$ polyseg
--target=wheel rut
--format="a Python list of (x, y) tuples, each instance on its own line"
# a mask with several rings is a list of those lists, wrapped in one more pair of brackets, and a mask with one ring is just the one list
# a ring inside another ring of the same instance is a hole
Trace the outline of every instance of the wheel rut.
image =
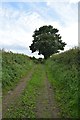
[(6, 117), (4, 116), (5, 114), (8, 110), (10, 106), (11, 105), (15, 103), (17, 98), (19, 97), (25, 88), (33, 73), (33, 69), (34, 70), (33, 68), (26, 77), (22, 78), (16, 87), (13, 91), (9, 91), (7, 95), (3, 96), (2, 103), (2, 117)]
[(48, 80), (47, 74), (45, 74), (45, 77), (42, 90), (39, 92), (38, 98), (36, 104), (37, 102), (36, 107), (36, 118), (59, 118), (59, 110), (56, 104), (56, 102), (54, 96), (54, 92), (51, 85), (50, 84)]

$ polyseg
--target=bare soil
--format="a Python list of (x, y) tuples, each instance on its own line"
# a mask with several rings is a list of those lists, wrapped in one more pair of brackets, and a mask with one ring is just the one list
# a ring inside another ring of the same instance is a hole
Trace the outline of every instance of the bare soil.
[(31, 70), (27, 76), (25, 78), (21, 79), (19, 83), (13, 91), (9, 91), (7, 95), (3, 96), (2, 103), (2, 114), (3, 118), (6, 116), (4, 116), (6, 112), (9, 108), (11, 104), (15, 104), (13, 103), (17, 101), (16, 100), (21, 94), (27, 85), (27, 84), (31, 77), (33, 72), (33, 70)]
[(50, 84), (47, 77), (47, 75), (46, 73), (44, 83), (42, 84), (44, 84), (42, 89), (39, 93), (39, 94), (36, 104), (37, 105), (36, 108), (36, 118), (60, 118), (59, 115), (59, 110), (56, 103), (54, 96), (54, 92), (51, 85)]

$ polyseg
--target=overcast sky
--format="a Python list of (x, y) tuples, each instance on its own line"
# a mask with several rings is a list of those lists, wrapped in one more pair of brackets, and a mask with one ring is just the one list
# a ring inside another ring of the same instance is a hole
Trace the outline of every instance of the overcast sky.
[(53, 27), (58, 29), (63, 41), (67, 43), (67, 47), (66, 45), (65, 49), (66, 50), (78, 45), (78, 0), (63, 0), (60, 2), (59, 2), (60, 0), (53, 0), (53, 2), (50, 2), (50, 0), (46, 0), (47, 2), (9, 2), (0, 2), (0, 48), (3, 48), (10, 51), (10, 50), (14, 52), (22, 53), (26, 54), (30, 56), (35, 55), (33, 56), (38, 57), (37, 53), (31, 54), (31, 50), (30, 52), (29, 47), (31, 44), (33, 39), (32, 36), (35, 29), (40, 27), (44, 25), (52, 25)]

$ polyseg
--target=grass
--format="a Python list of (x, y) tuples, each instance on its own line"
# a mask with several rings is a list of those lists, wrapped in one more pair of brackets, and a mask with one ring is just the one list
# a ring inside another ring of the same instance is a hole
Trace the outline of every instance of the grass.
[(2, 52), (0, 50), (0, 113), (2, 113)]
[[(76, 48), (74, 49), (72, 49), (60, 54), (56, 54), (52, 56), (52, 57), (45, 61), (45, 65), (47, 73), (48, 78), (53, 87), (53, 88), (55, 92), (55, 98), (57, 102), (60, 109), (61, 117), (64, 118), (76, 118), (80, 117), (79, 109), (80, 103), (78, 102), (80, 97), (79, 95), (80, 91), (79, 86), (80, 82), (79, 78), (80, 72), (80, 50)], [(35, 61), (36, 67), (31, 79), (28, 83), (27, 87), (25, 89), (22, 94), (16, 101), (17, 102), (13, 104), (15, 105), (11, 105), (8, 111), (5, 116), (7, 118), (35, 118), (35, 113), (36, 101), (38, 94), (39, 90), (43, 87), (43, 81), (45, 72), (43, 68), (43, 64), (41, 65), (36, 59)], [(7, 91), (11, 89), (14, 89), (15, 85), (18, 84), (18, 83), (20, 79), (21, 78), (27, 74), (28, 74), (29, 70), (34, 66), (33, 60), (26, 56), (21, 54), (15, 54), (11, 52), (8, 52), (2, 51), (2, 65), (3, 71), (2, 69), (3, 82), (2, 80), (3, 88), (3, 92)], [(44, 62), (40, 62), (42, 63)]]
[(14, 54), (16, 53), (2, 51), (2, 69), (3, 67), (2, 72), (2, 80), (3, 94), (6, 94), (9, 90), (14, 89), (14, 88), (21, 78), (28, 74), (29, 70), (33, 67), (33, 63), (32, 60), (30, 60), (28, 56), (21, 54)]
[(50, 80), (51, 84), (52, 84), (55, 91), (55, 97), (58, 103), (60, 109), (61, 115), (64, 118), (78, 118), (79, 116), (79, 106), (78, 99), (79, 101), (78, 95), (79, 91), (78, 90), (79, 79), (78, 75), (80, 71), (79, 70), (79, 59), (80, 51), (77, 49), (72, 49), (68, 51), (60, 54), (54, 55), (49, 59), (46, 62), (46, 68), (49, 80)]
[[(31, 80), (28, 82), (27, 86), (24, 91), (20, 97), (21, 98), (18, 98), (16, 103), (13, 104), (15, 105), (12, 105), (8, 111), (5, 116), (5, 118), (18, 118), (16, 117), (21, 118), (35, 118), (35, 111), (36, 105), (36, 101), (38, 94), (39, 90), (43, 87), (43, 82), (45, 73), (44, 72), (43, 66), (39, 64), (38, 66), (37, 64), (33, 75), (32, 76)], [(15, 104), (18, 103), (17, 105)]]
[[(0, 88), (1, 88), (2, 80), (2, 53), (0, 49)], [(1, 89), (0, 89), (0, 90), (1, 90)]]

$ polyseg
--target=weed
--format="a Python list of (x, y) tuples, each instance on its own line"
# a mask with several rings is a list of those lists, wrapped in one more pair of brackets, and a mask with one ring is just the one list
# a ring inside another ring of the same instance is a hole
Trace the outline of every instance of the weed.
[(46, 62), (46, 68), (49, 80), (50, 80), (51, 84), (52, 84), (55, 91), (55, 97), (58, 102), (59, 106), (61, 110), (61, 116), (67, 118), (78, 118), (79, 116), (78, 112), (79, 114), (78, 94), (79, 91), (78, 90), (79, 76), (78, 75), (80, 71), (79, 70), (80, 66), (79, 68), (80, 63), (79, 65), (79, 59), (80, 51), (77, 49), (72, 49), (70, 50), (60, 54), (54, 55), (49, 59)]
[(21, 54), (14, 54), (16, 53), (2, 51), (2, 83), (3, 93), (5, 94), (6, 93), (11, 89), (13, 89), (22, 77), (28, 74), (29, 70), (33, 67), (33, 62), (29, 59), (30, 58), (25, 55)]
[(10, 106), (9, 110), (6, 114), (6, 116), (5, 114), (6, 118), (17, 118), (18, 115), (18, 118), (35, 118), (35, 113), (36, 101), (38, 94), (39, 90), (43, 87), (44, 74), (44, 70), (42, 65), (37, 65), (33, 75), (32, 76), (31, 80), (29, 81), (26, 88), (19, 99), (18, 99), (16, 103), (18, 104), (16, 106), (15, 102), (13, 106)]

